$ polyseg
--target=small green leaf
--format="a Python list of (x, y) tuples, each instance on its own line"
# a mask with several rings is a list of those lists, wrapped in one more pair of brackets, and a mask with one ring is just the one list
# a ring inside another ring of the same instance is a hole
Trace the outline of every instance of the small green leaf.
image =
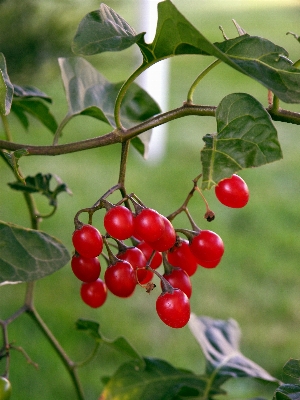
[(40, 100), (33, 98), (29, 96), (22, 97), (16, 97), (13, 102), (11, 110), (15, 113), (18, 118), (26, 130), (29, 124), (28, 119), (25, 113), (29, 114), (39, 121), (45, 126), (53, 133), (55, 133), (57, 128), (57, 123), (53, 115), (50, 111), (48, 107)]
[(82, 55), (91, 55), (109, 51), (121, 51), (129, 47), (138, 41), (143, 34), (137, 35), (133, 28), (119, 15), (112, 9), (103, 3), (102, 2), (99, 9), (89, 13), (83, 19), (79, 25), (72, 44), (72, 49), (75, 54)]
[(275, 391), (274, 395), (273, 400), (299, 400), (300, 396), (300, 387), (299, 385), (289, 384), (281, 384)]
[[(111, 83), (102, 76), (92, 65), (82, 58), (78, 57), (72, 58), (60, 58), (59, 62), (69, 108), (68, 113), (65, 119), (69, 119), (77, 115), (89, 115), (111, 125), (115, 129), (114, 111), (115, 101), (123, 83)], [(144, 90), (134, 83), (130, 87), (125, 96), (121, 108), (121, 120), (124, 127), (129, 128), (159, 113), (160, 109), (157, 103)], [(149, 140), (149, 136), (145, 135), (132, 143), (137, 145), (137, 149), (142, 152), (147, 145)], [(141, 146), (141, 140), (144, 145)]]
[(67, 264), (70, 260), (70, 256), (67, 250), (61, 242), (55, 238), (43, 232), (35, 230), (24, 228), (13, 224), (0, 221), (0, 282), (25, 282), (37, 280), (53, 273)]
[(9, 114), (13, 98), (13, 93), (14, 89), (13, 86), (10, 81), (9, 77), (7, 73), (6, 62), (3, 53), (0, 53), (0, 113), (4, 115), (8, 115)]
[(209, 189), (223, 178), (228, 177), (239, 170), (246, 168), (256, 167), (282, 159), (282, 152), (278, 141), (277, 132), (268, 113), (258, 101), (248, 94), (238, 93), (227, 95), (221, 102), (217, 109), (216, 114), (218, 134), (214, 135), (209, 134), (203, 137), (205, 145), (201, 152), (201, 159), (203, 171), (202, 189)]
[(3, 154), (3, 155), (8, 163), (20, 180), (22, 182), (24, 182), (24, 177), (20, 174), (19, 169), (19, 164), (18, 166), (19, 159), (23, 156), (24, 156), (28, 155), (28, 151), (25, 149), (20, 149), (13, 152), (2, 151), (1, 154)]
[(13, 86), (14, 88), (14, 97), (23, 98), (31, 98), (33, 97), (42, 99), (52, 104), (52, 100), (48, 95), (41, 91), (37, 88), (33, 86), (28, 85), (22, 86), (14, 84)]
[(63, 192), (67, 192), (68, 194), (72, 194), (72, 193), (65, 183), (64, 184), (58, 176), (54, 175), (57, 185), (54, 190), (50, 189), (51, 180), (53, 176), (50, 174), (44, 174), (39, 173), (34, 176), (29, 176), (25, 178), (24, 182), (17, 181), (13, 183), (7, 183), (12, 189), (20, 191), (27, 193), (40, 193), (48, 198), (50, 205), (56, 207), (57, 205), (57, 197), (59, 193)]
[[(208, 381), (205, 377), (196, 375), (190, 372), (177, 369), (165, 361), (152, 358), (145, 358), (145, 368), (141, 369), (136, 367), (134, 363), (130, 362), (122, 365), (107, 383), (101, 396), (101, 400), (154, 400), (172, 400), (184, 398), (200, 398), (205, 392)], [(224, 394), (225, 392), (221, 390), (216, 390), (213, 394)]]
[(145, 365), (143, 358), (139, 354), (124, 337), (119, 337), (113, 340), (107, 339), (102, 336), (99, 330), (100, 327), (98, 323), (90, 320), (79, 319), (76, 323), (76, 328), (79, 330), (84, 331), (92, 337), (98, 342), (99, 342), (103, 345), (107, 346), (121, 354), (133, 360), (136, 366), (142, 369)]
[(300, 377), (300, 360), (298, 359), (291, 359), (284, 365), (283, 370), (285, 374), (297, 379), (299, 379)]
[(241, 333), (238, 325), (236, 321), (232, 319), (226, 321), (213, 319), (208, 317), (198, 317), (192, 314), (189, 323), (189, 327), (201, 347), (206, 360), (206, 372), (208, 376), (213, 377), (214, 383), (220, 385), (230, 378), (247, 377), (260, 379), (269, 382), (279, 383), (277, 379), (273, 377), (261, 367), (243, 355), (239, 349), (239, 345)]

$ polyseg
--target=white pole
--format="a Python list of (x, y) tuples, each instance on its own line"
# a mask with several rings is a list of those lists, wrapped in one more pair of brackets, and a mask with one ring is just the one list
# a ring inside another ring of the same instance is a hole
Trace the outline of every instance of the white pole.
[[(169, 60), (163, 60), (153, 65), (140, 76), (138, 80), (139, 85), (149, 93), (160, 106), (163, 111), (167, 111), (168, 99), (169, 77)], [(151, 43), (155, 36), (157, 20), (157, 5), (160, 0), (140, 0), (140, 32), (142, 31), (146, 32), (145, 39), (146, 43)], [(160, 161), (164, 155), (167, 139), (166, 125), (162, 125), (153, 129), (148, 154), (148, 160), (154, 162)]]

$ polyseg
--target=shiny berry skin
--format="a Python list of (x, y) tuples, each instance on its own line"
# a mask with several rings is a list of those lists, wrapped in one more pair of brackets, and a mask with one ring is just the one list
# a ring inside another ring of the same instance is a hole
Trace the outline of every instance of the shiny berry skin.
[(11, 391), (12, 391), (10, 382), (6, 377), (2, 376), (0, 376), (0, 400), (9, 400), (11, 396)]
[[(166, 273), (162, 276), (172, 285), (173, 288), (177, 288), (181, 290), (186, 294), (188, 298), (190, 298), (192, 293), (192, 287), (191, 282), (189, 276), (183, 269), (179, 268), (174, 268), (171, 273)], [(163, 289), (163, 285), (161, 281), (161, 286)]]
[(166, 251), (172, 247), (175, 244), (176, 240), (176, 233), (174, 228), (172, 224), (167, 218), (163, 216), (164, 223), (165, 227), (165, 229), (161, 237), (157, 240), (153, 242), (148, 242), (148, 243), (153, 249), (161, 252)]
[(99, 261), (97, 257), (90, 258), (84, 257), (78, 254), (75, 254), (72, 258), (71, 263), (71, 267), (74, 274), (78, 279), (84, 282), (92, 282), (98, 279), (101, 271), (101, 266)]
[(103, 246), (103, 242), (102, 237), (99, 231), (92, 225), (86, 224), (79, 229), (75, 230), (72, 237), (72, 241), (75, 249), (79, 254), (85, 257), (91, 258), (96, 257), (102, 252)]
[(139, 282), (141, 285), (145, 285), (151, 281), (153, 280), (154, 274), (151, 270), (146, 270), (146, 275), (144, 279), (139, 281)]
[(248, 202), (249, 198), (249, 190), (247, 185), (243, 179), (239, 175), (233, 174), (230, 178), (226, 178), (220, 181), (215, 187), (215, 193), (218, 200), (224, 205), (228, 207), (235, 208), (241, 208), (245, 206)]
[(133, 293), (135, 289), (137, 281), (136, 278), (136, 273), (134, 269), (129, 262), (125, 261), (119, 261), (109, 266), (108, 267), (105, 272), (104, 279), (108, 289), (115, 295), (119, 297), (124, 298), (130, 297)]
[(83, 301), (86, 304), (93, 308), (97, 308), (101, 306), (105, 303), (107, 296), (107, 288), (105, 283), (99, 278), (96, 281), (83, 283), (81, 286), (80, 294)]
[(149, 208), (145, 208), (135, 217), (134, 222), (134, 236), (143, 240), (147, 242), (152, 242), (158, 240), (162, 235), (165, 229), (165, 226), (163, 218), (158, 212), (154, 210)]
[(143, 281), (147, 274), (147, 272), (145, 268), (147, 264), (147, 261), (143, 253), (139, 248), (135, 247), (129, 247), (124, 251), (117, 254), (116, 257), (122, 260), (129, 262), (136, 272), (138, 282)]
[[(145, 255), (147, 262), (148, 262), (154, 250), (152, 248), (148, 243), (144, 242), (140, 242), (136, 247), (140, 249), (143, 253)], [(162, 263), (162, 256), (160, 252), (155, 251), (155, 253), (151, 261), (150, 266), (153, 269), (157, 269)]]
[(201, 265), (201, 263), (214, 262), (220, 260), (223, 255), (224, 251), (224, 245), (222, 240), (220, 236), (214, 232), (209, 230), (201, 230), (190, 242), (190, 247), (191, 251), (196, 258), (198, 263)]
[(134, 217), (132, 213), (129, 209), (121, 205), (113, 207), (107, 211), (105, 215), (103, 220), (104, 226), (109, 235), (115, 238), (120, 240), (124, 240), (132, 236), (134, 231)]
[(166, 292), (162, 292), (160, 296), (156, 299), (156, 310), (159, 317), (165, 324), (173, 328), (181, 328), (185, 326), (188, 322), (190, 318), (190, 305), (189, 300), (186, 294), (182, 290), (178, 289), (173, 289), (172, 293)]
[(198, 267), (198, 263), (195, 257), (192, 253), (189, 246), (189, 242), (185, 239), (181, 239), (175, 245), (175, 246), (171, 248), (168, 252), (167, 256), (168, 260), (173, 266), (182, 268), (191, 277), (196, 271)]

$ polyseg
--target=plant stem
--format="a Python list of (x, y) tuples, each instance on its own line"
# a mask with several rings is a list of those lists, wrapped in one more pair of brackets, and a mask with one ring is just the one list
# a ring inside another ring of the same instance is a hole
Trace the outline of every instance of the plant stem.
[(216, 66), (222, 62), (220, 59), (218, 59), (213, 62), (205, 69), (203, 70), (195, 80), (190, 88), (188, 92), (187, 99), (187, 103), (189, 104), (193, 104), (193, 95), (195, 90), (197, 86), (204, 77)]
[(7, 117), (2, 114), (1, 113), (1, 118), (5, 134), (5, 135), (7, 139), (7, 141), (11, 142), (13, 141), (11, 133), (8, 122)]

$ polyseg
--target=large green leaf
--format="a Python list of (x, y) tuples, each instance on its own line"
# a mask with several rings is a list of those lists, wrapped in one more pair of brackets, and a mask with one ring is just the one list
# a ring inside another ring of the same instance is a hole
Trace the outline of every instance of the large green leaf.
[(278, 160), (282, 158), (282, 152), (278, 141), (277, 132), (268, 113), (258, 101), (250, 95), (242, 93), (236, 93), (226, 96), (220, 103), (216, 112), (217, 126), (218, 134), (209, 134), (204, 137), (205, 146), (201, 151), (201, 159), (203, 171), (202, 189), (209, 189), (223, 178), (228, 177), (239, 170), (246, 168), (257, 167)]
[(136, 43), (143, 34), (137, 35), (133, 28), (121, 17), (113, 9), (102, 3), (99, 9), (87, 14), (80, 23), (72, 43), (72, 49), (76, 55), (92, 55), (107, 51), (120, 51), (125, 49)]
[(100, 332), (100, 326), (98, 322), (83, 319), (79, 319), (76, 323), (76, 327), (77, 329), (86, 333), (98, 342), (133, 360), (137, 368), (144, 368), (145, 364), (144, 360), (139, 354), (124, 337), (119, 337), (113, 340), (108, 339), (104, 337)]
[(70, 256), (67, 250), (61, 242), (55, 238), (43, 232), (25, 228), (12, 224), (0, 221), (0, 282), (26, 282), (36, 280), (53, 273), (67, 264), (70, 260)]
[(213, 377), (214, 385), (220, 385), (230, 378), (235, 378), (244, 377), (255, 378), (270, 382), (278, 383), (277, 379), (273, 377), (261, 367), (246, 357), (240, 352), (239, 345), (241, 333), (238, 325), (236, 321), (232, 319), (226, 321), (214, 319), (207, 317), (198, 317), (192, 313), (189, 323), (189, 327), (201, 347), (206, 360), (206, 371), (207, 375)]
[(33, 97), (42, 99), (50, 103), (52, 103), (52, 99), (45, 93), (41, 91), (37, 88), (33, 86), (27, 85), (22, 85), (24, 86), (13, 84), (14, 90), (14, 97), (23, 98), (31, 98)]
[[(178, 400), (182, 398), (201, 398), (205, 391), (208, 381), (205, 377), (196, 375), (188, 371), (177, 369), (165, 361), (151, 358), (144, 358), (146, 367), (142, 369), (137, 368), (133, 361), (122, 365), (108, 382), (101, 396), (101, 400), (156, 400)], [(216, 390), (212, 394), (224, 394), (225, 392), (221, 390)]]
[(300, 360), (298, 359), (291, 359), (284, 365), (283, 370), (285, 374), (297, 379), (300, 379)]
[(13, 86), (10, 81), (9, 77), (7, 73), (6, 62), (3, 53), (0, 53), (0, 113), (4, 115), (5, 115), (9, 114), (13, 97)]
[[(88, 115), (110, 124), (115, 129), (114, 111), (115, 101), (123, 83), (112, 83), (107, 80), (89, 63), (81, 57), (74, 57), (72, 58), (60, 58), (59, 61), (63, 81), (69, 108), (68, 113), (65, 119), (69, 119), (77, 115)], [(121, 106), (121, 120), (124, 127), (129, 128), (159, 113), (160, 109), (157, 103), (140, 87), (136, 84), (132, 84), (127, 92)], [(138, 139), (142, 147), (139, 151), (144, 152), (144, 144), (147, 144), (148, 138), (145, 138), (145, 143), (143, 143), (144, 137)]]

